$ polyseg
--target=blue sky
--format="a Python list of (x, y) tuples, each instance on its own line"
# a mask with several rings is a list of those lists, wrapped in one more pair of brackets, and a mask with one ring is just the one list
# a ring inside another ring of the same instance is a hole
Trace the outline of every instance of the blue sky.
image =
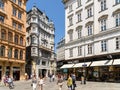
[[(54, 22), (55, 28), (55, 44), (57, 44), (60, 40), (63, 36), (64, 38), (65, 23), (64, 19), (65, 17), (64, 8), (64, 4), (63, 6), (62, 0), (28, 0), (27, 5), (27, 11), (29, 11), (34, 5), (41, 10), (41, 11), (46, 13), (46, 14), (49, 18), (50, 19)], [(56, 48), (56, 45), (55, 46)]]

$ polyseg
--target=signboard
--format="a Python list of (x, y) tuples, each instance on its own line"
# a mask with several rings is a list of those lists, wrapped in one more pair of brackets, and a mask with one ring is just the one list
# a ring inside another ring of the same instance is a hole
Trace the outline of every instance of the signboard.
[(87, 63), (86, 65), (85, 63), (81, 66), (86, 67), (87, 67)]

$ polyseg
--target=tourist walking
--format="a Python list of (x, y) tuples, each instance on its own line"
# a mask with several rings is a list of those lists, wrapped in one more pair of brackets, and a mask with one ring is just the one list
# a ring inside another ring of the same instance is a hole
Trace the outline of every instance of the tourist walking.
[(35, 74), (32, 78), (32, 84), (33, 90), (36, 90), (37, 84), (37, 79)]
[(72, 90), (72, 83), (73, 85), (71, 75), (69, 75), (67, 82), (68, 90)]
[(55, 79), (55, 75), (53, 73), (52, 78), (53, 83)]
[(42, 76), (40, 76), (39, 85), (39, 90), (43, 90), (44, 81)]
[(74, 72), (72, 75), (72, 81), (73, 85), (72, 86), (72, 90), (75, 90), (76, 84), (75, 80), (76, 82), (76, 76)]
[(57, 83), (59, 90), (62, 90), (63, 82), (63, 78), (62, 80), (61, 76), (59, 76), (58, 79)]

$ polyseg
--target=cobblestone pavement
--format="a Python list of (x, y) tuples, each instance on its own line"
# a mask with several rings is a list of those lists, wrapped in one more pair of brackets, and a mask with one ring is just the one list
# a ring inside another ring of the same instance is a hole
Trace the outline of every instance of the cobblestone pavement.
[[(79, 80), (78, 82), (77, 80), (76, 84), (77, 84), (76, 90), (120, 90), (120, 83), (113, 83), (99, 82), (87, 82), (86, 85), (81, 85)], [(18, 81), (14, 82), (15, 84), (15, 88), (11, 90), (32, 90), (31, 84), (31, 80), (27, 80), (29, 81)], [(42, 90), (58, 90), (58, 87), (55, 80), (55, 82), (49, 82), (48, 78), (45, 82), (44, 89)], [(2, 86), (1, 85), (0, 90), (10, 90), (9, 87)], [(68, 90), (66, 84), (66, 80), (63, 85), (63, 86), (62, 90)], [(37, 90), (39, 90), (38, 88)]]

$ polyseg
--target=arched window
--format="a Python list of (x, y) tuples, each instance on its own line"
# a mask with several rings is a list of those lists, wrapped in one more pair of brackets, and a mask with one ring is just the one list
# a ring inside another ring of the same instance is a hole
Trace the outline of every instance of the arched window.
[(0, 0), (0, 8), (4, 10), (4, 4), (3, 0)]
[(23, 37), (20, 37), (20, 45), (23, 45)]
[(18, 35), (15, 35), (15, 43), (18, 44)]
[(35, 44), (37, 43), (37, 40), (35, 36), (32, 36), (32, 43)]
[(6, 32), (7, 31), (3, 30), (1, 32), (1, 39), (5, 39), (4, 40), (6, 39)]
[(1, 46), (1, 56), (5, 56), (5, 46)]
[(12, 47), (10, 47), (8, 53), (8, 57), (11, 58), (12, 58)]
[(24, 51), (20, 50), (20, 59), (23, 59), (23, 52)]
[(14, 58), (17, 59), (18, 59), (18, 51), (19, 50), (15, 49), (14, 54)]
[(9, 41), (13, 41), (13, 34), (10, 32), (8, 32), (8, 39)]

